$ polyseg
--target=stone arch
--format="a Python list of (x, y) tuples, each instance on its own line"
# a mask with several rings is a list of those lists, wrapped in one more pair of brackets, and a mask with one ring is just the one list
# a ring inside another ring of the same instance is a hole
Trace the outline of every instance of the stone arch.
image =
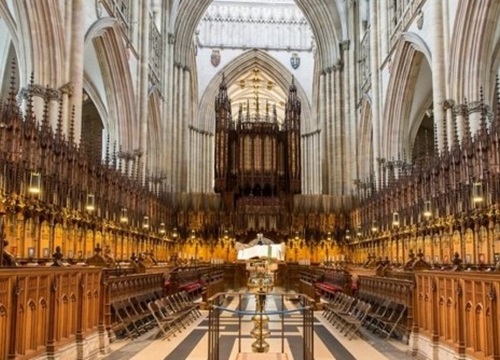
[(161, 115), (160, 111), (162, 99), (158, 89), (154, 88), (150, 93), (148, 103), (148, 138), (146, 152), (146, 168), (150, 170), (151, 174), (156, 176), (162, 167), (161, 159), (165, 156), (162, 150), (163, 149), (162, 144), (164, 129), (161, 119)]
[[(329, 67), (338, 61), (340, 55), (338, 49), (338, 44), (341, 38), (347, 37), (346, 28), (341, 19), (340, 13), (343, 12), (336, 6), (338, 5), (327, 0), (296, 0), (296, 4), (304, 14), (310, 25), (317, 43), (318, 67), (323, 68)], [(191, 53), (193, 46), (193, 35), (197, 26), (212, 0), (184, 1), (176, 0), (171, 8), (176, 12), (171, 14), (176, 24), (171, 28), (176, 37), (174, 61), (184, 65), (190, 63)]]
[[(111, 143), (115, 142), (126, 151), (139, 148), (139, 137), (134, 135), (134, 129), (139, 128), (139, 120), (136, 112), (134, 88), (127, 57), (127, 51), (121, 37), (119, 25), (116, 19), (108, 18), (103, 18), (94, 23), (89, 29), (85, 37), (85, 52), (93, 51), (98, 62), (100, 73), (97, 77), (103, 88), (99, 89), (94, 80), (94, 95), (93, 100), (98, 108), (106, 109), (106, 118), (102, 117), (105, 124), (106, 130), (109, 134)], [(84, 85), (91, 85), (91, 79), (87, 71)], [(88, 88), (92, 92), (92, 86)]]
[(23, 65), (24, 70), (21, 76), (21, 84), (25, 84), (29, 78), (30, 74), (33, 73), (35, 78), (35, 83), (53, 88), (57, 88), (66, 82), (65, 75), (65, 63), (67, 56), (65, 42), (64, 15), (61, 10), (62, 8), (58, 1), (52, 0), (47, 1), (23, 2), (14, 1), (14, 7), (16, 14), (16, 18), (19, 22), (17, 25), (19, 39), (23, 39), (24, 45), (19, 45), (23, 47), (24, 53), (17, 58), (26, 58), (27, 63)]
[(481, 86), (485, 89), (486, 99), (490, 104), (494, 102), (495, 78), (500, 62), (500, 24), (498, 20), (500, 16), (500, 3), (496, 1), (460, 1), (457, 10), (450, 47), (451, 51), (449, 74), (451, 94), (452, 98), (461, 103), (465, 98), (470, 101), (479, 100)]
[(359, 177), (361, 179), (366, 179), (370, 177), (370, 173), (373, 168), (373, 135), (371, 98), (367, 95), (365, 95), (362, 100), (361, 108), (360, 121), (359, 136), (358, 151), (357, 153), (358, 157)]
[[(2, 98), (6, 98), (10, 88), (10, 82), (12, 75), (16, 81), (15, 86), (17, 92), (20, 85), (21, 80), (25, 81), (26, 67), (25, 62), (29, 61), (20, 55), (21, 51), (16, 22), (6, 3), (1, 3), (0, 6), (0, 83), (1, 88), (0, 91)], [(14, 61), (14, 69), (12, 64)]]
[(411, 160), (412, 146), (418, 130), (424, 119), (425, 113), (432, 103), (432, 81), (430, 52), (424, 41), (417, 34), (406, 33), (401, 38), (397, 46), (388, 86), (383, 119), (382, 143), (381, 156), (387, 159), (398, 158), (405, 160)]
[[(227, 83), (229, 84), (236, 80), (239, 75), (249, 71), (252, 67), (259, 66), (259, 68), (271, 75), (276, 80), (276, 84), (288, 92), (288, 88), (292, 80), (292, 74), (278, 61), (265, 52), (254, 49), (246, 52), (221, 69), (212, 79), (206, 89), (200, 101), (199, 110), (198, 122), (194, 125), (199, 128), (213, 133), (215, 124), (213, 107), (214, 101), (214, 97), (224, 74)], [(302, 111), (302, 119), (312, 120), (312, 111), (306, 93), (299, 83), (295, 81), (298, 95), (301, 101)], [(303, 121), (301, 129), (302, 133), (315, 130), (315, 123)]]

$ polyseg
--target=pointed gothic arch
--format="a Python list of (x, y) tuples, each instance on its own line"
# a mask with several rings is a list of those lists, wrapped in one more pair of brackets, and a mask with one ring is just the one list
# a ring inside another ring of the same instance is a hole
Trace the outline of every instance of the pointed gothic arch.
[(494, 100), (495, 79), (500, 65), (500, 21), (500, 1), (459, 1), (456, 18), (452, 32), (449, 76), (450, 82), (450, 88), (453, 92), (450, 96), (460, 103), (465, 99), (469, 101), (479, 100), (480, 87), (483, 87), (487, 99), (486, 103), (492, 104)]
[(371, 98), (365, 95), (362, 100), (359, 132), (358, 152), (357, 153), (358, 157), (359, 177), (362, 180), (368, 179), (370, 176), (371, 169), (373, 169), (373, 136), (372, 113)]
[[(337, 62), (340, 57), (338, 46), (340, 40), (346, 37), (346, 27), (343, 23), (340, 14), (342, 11), (337, 3), (326, 0), (295, 0), (296, 4), (304, 14), (310, 25), (317, 43), (317, 58), (319, 62), (318, 68), (326, 68)], [(175, 49), (174, 62), (182, 64), (190, 64), (193, 47), (193, 35), (197, 26), (212, 0), (184, 1), (176, 0), (171, 8), (177, 12), (172, 13), (175, 23), (174, 27), (175, 41)]]
[[(256, 67), (267, 73), (275, 79), (277, 85), (283, 89), (288, 89), (292, 79), (292, 74), (285, 68), (283, 64), (265, 52), (254, 49), (246, 52), (228, 64), (223, 68), (213, 77), (202, 96), (199, 106), (199, 112), (198, 121), (193, 125), (199, 128), (214, 133), (214, 117), (213, 102), (223, 75), (225, 76), (226, 83), (230, 84), (235, 81), (240, 75), (245, 73)], [(312, 119), (312, 111), (306, 94), (299, 82), (295, 81), (297, 88), (297, 92), (302, 105), (302, 133), (317, 129), (308, 121)], [(314, 129), (309, 129), (309, 126), (314, 127)]]
[(381, 135), (382, 137), (380, 153), (382, 157), (388, 160), (405, 157), (403, 160), (411, 159), (411, 154), (415, 137), (422, 122), (426, 111), (432, 102), (432, 81), (430, 52), (424, 41), (417, 34), (406, 33), (401, 38), (397, 46), (387, 90)]
[[(25, 40), (25, 44), (20, 44), (24, 52), (22, 57), (26, 57), (26, 63), (20, 68), (24, 70), (21, 76), (21, 83), (25, 84), (31, 73), (33, 73), (35, 78), (35, 83), (54, 88), (58, 88), (65, 83), (65, 72), (60, 70), (64, 68), (63, 62), (67, 59), (64, 31), (64, 20), (61, 15), (60, 6), (59, 2), (51, 0), (47, 1), (23, 2), (15, 1), (14, 6), (16, 13), (16, 17), (20, 21), (16, 25), (16, 29), (20, 38)], [(21, 48), (16, 48), (17, 52)]]
[(85, 44), (86, 52), (95, 50), (95, 58), (98, 62), (103, 89), (99, 92), (100, 102), (106, 105), (108, 131), (111, 142), (117, 142), (123, 149), (127, 151), (139, 148), (139, 139), (134, 134), (134, 129), (139, 128), (139, 121), (136, 112), (134, 88), (127, 57), (127, 51), (121, 37), (119, 25), (116, 19), (110, 18), (104, 18), (99, 20), (90, 27), (85, 37)]
[(162, 145), (162, 139), (165, 138), (164, 133), (164, 127), (162, 123), (160, 110), (162, 101), (161, 95), (156, 87), (150, 92), (148, 102), (148, 135), (147, 148), (145, 149), (146, 161), (146, 167), (154, 176), (159, 175), (159, 172), (162, 168), (162, 158), (165, 156)]

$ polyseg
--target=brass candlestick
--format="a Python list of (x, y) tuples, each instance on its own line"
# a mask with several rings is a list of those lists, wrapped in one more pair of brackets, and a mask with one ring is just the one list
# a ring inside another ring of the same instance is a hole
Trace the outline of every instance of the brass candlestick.
[(251, 331), (251, 335), (256, 339), (252, 346), (253, 353), (267, 353), (269, 350), (269, 344), (264, 340), (270, 336), (269, 323), (269, 317), (264, 314), (267, 295), (272, 291), (274, 284), (273, 277), (271, 271), (275, 268), (269, 265), (268, 260), (261, 260), (247, 265), (247, 268), (250, 269), (251, 273), (247, 284), (251, 292), (255, 293), (256, 305), (256, 310), (257, 314), (253, 316), (252, 320), (254, 324), (254, 327)]

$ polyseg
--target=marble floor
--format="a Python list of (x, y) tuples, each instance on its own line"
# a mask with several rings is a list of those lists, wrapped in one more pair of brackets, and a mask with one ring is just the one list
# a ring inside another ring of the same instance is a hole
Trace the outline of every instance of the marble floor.
[[(206, 360), (208, 344), (208, 311), (202, 311), (202, 315), (185, 330), (168, 340), (155, 339), (157, 329), (153, 329), (134, 340), (123, 339), (115, 341), (110, 345), (111, 353), (100, 357), (105, 360), (185, 360)], [(321, 316), (322, 312), (318, 310), (315, 314), (314, 332), (314, 352), (315, 360), (347, 360), (360, 359), (379, 360), (386, 359), (393, 360), (416, 359), (411, 356), (405, 343), (395, 340), (385, 341), (378, 336), (364, 330), (361, 337), (357, 336), (349, 340)], [(220, 360), (232, 360), (237, 358), (238, 350), (238, 315), (231, 312), (223, 312), (220, 321)], [(302, 356), (302, 316), (296, 312), (285, 317), (284, 335), (285, 333), (284, 352), (288, 355), (288, 359), (300, 360)], [(271, 315), (269, 321), (271, 336), (267, 341), (270, 345), (269, 353), (277, 353), (281, 352), (282, 343), (281, 339), (282, 323), (279, 315)], [(253, 325), (250, 314), (242, 316), (241, 339), (241, 352), (251, 353), (251, 345), (254, 340), (250, 334)], [(267, 300), (266, 311), (282, 310), (282, 302), (281, 297), (275, 297)], [(244, 296), (242, 302), (242, 309), (246, 309), (251, 311), (255, 309), (255, 302), (253, 296)], [(230, 297), (227, 302), (227, 308), (235, 310), (239, 302), (238, 297)], [(289, 310), (296, 308), (295, 304), (285, 298), (283, 305), (284, 309)]]

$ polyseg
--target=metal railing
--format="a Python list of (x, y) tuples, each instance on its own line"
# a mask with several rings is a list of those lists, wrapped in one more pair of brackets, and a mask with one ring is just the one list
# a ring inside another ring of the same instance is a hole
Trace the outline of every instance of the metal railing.
[[(219, 360), (220, 352), (220, 317), (223, 312), (230, 312), (238, 315), (238, 353), (242, 352), (241, 340), (242, 338), (242, 316), (262, 316), (279, 315), (281, 320), (280, 339), (281, 337), (281, 353), (285, 353), (285, 326), (286, 315), (294, 313), (298, 313), (302, 314), (303, 337), (302, 356), (303, 360), (314, 360), (314, 315), (315, 303), (314, 299), (302, 294), (292, 293), (270, 293), (265, 295), (268, 296), (280, 297), (281, 303), (281, 310), (258, 312), (260, 311), (250, 311), (242, 309), (242, 298), (256, 296), (252, 293), (243, 293), (225, 292), (216, 294), (207, 300), (209, 312), (208, 320), (209, 322), (209, 329), (208, 360)], [(294, 298), (298, 300), (299, 307), (289, 310), (284, 310), (285, 298)], [(236, 309), (230, 309), (224, 306), (225, 301), (228, 296), (238, 297), (238, 305)], [(260, 323), (262, 325), (262, 318)]]

